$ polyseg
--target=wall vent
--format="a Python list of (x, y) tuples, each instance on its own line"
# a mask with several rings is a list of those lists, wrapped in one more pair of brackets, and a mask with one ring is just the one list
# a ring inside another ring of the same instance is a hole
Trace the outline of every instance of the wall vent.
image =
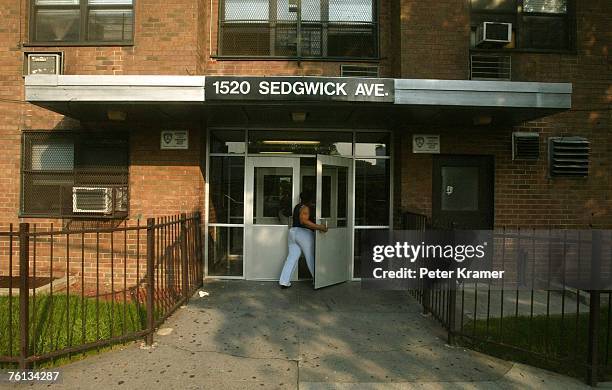
[(511, 80), (511, 56), (507, 55), (477, 54), (472, 54), (470, 57), (470, 77), (474, 80)]
[(588, 176), (589, 166), (589, 161), (590, 143), (586, 138), (580, 137), (553, 137), (549, 139), (549, 171), (551, 177), (584, 177)]
[(521, 160), (534, 161), (539, 159), (539, 134), (535, 132), (512, 132), (512, 152), (513, 160)]
[(379, 77), (379, 66), (355, 65), (341, 65), (341, 77), (353, 77), (374, 78)]

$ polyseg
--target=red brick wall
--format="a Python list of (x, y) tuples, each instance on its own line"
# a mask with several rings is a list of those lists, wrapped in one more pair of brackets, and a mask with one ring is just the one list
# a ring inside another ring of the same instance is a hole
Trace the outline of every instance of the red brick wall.
[[(80, 122), (25, 103), (22, 73), (23, 52), (34, 51), (63, 51), (65, 58), (65, 74), (161, 74), (196, 75), (202, 57), (198, 39), (199, 13), (204, 2), (185, 0), (178, 0), (170, 2), (157, 0), (140, 0), (135, 2), (135, 46), (27, 47), (27, 2), (7, 2), (0, 10), (0, 18), (3, 22), (0, 35), (0, 130), (4, 142), (0, 146), (0, 167), (3, 173), (0, 182), (4, 190), (0, 195), (0, 223), (17, 222), (20, 190), (20, 135), (22, 129), (38, 129), (49, 130), (117, 127), (101, 123), (92, 124)], [(130, 218), (167, 215), (201, 209), (203, 202), (203, 175), (200, 168), (200, 123), (184, 124), (184, 128), (190, 128), (190, 150), (180, 152), (159, 150), (159, 131), (163, 128), (176, 128), (177, 123), (167, 124), (135, 124), (128, 121), (120, 126), (131, 133), (130, 206)]]
[[(577, 2), (577, 52), (573, 54), (548, 54), (512, 53), (513, 81), (568, 82), (573, 83), (572, 110), (535, 121), (515, 128), (494, 126), (463, 128), (406, 125), (399, 130), (408, 133), (441, 133), (441, 152), (452, 154), (486, 154), (495, 156), (495, 226), (570, 228), (589, 227), (612, 228), (612, 134), (611, 130), (612, 72), (609, 53), (612, 48), (612, 2), (606, 1)], [(416, 2), (404, 0), (402, 12), (402, 77), (465, 78), (468, 62), (466, 45), (452, 41), (457, 34), (468, 42), (465, 28), (455, 29), (465, 22), (469, 11), (462, 0), (442, 1), (444, 11), (438, 13), (418, 7)], [(431, 156), (411, 154), (411, 136), (405, 136), (401, 142), (401, 167), (402, 209), (431, 215)], [(584, 136), (591, 142), (590, 175), (585, 179), (548, 178), (547, 154), (547, 139), (552, 136)], [(523, 130), (540, 132), (540, 160), (536, 162), (513, 162), (511, 154), (511, 131)], [(420, 44), (416, 34), (422, 28), (426, 30), (423, 35), (428, 43)], [(430, 56), (419, 53), (431, 50)], [(417, 56), (419, 61), (410, 61)], [(455, 65), (446, 65), (447, 60)]]
[(416, 0), (401, 0), (401, 35), (395, 39), (401, 39), (401, 78), (465, 79), (469, 77), (468, 69), (470, 33), (469, 2), (465, 0), (436, 0), (435, 5)]
[[(398, 174), (395, 198), (399, 209), (429, 212), (431, 207), (431, 162), (427, 156), (415, 156), (410, 153), (409, 135), (415, 132), (439, 132), (442, 136), (442, 152), (492, 154), (496, 155), (496, 224), (532, 226), (611, 226), (610, 106), (612, 102), (612, 75), (609, 56), (612, 19), (611, 2), (606, 0), (578, 2), (578, 54), (512, 54), (514, 80), (573, 82), (573, 111), (542, 119), (525, 127), (541, 131), (542, 158), (536, 163), (511, 162), (510, 128), (434, 128), (412, 125), (409, 118), (398, 118), (400, 134), (396, 170)], [(338, 75), (340, 62), (250, 61), (229, 61), (211, 58), (216, 51), (217, 0), (212, 3), (201, 0), (140, 0), (136, 2), (135, 46), (122, 47), (22, 47), (27, 41), (27, 2), (5, 1), (0, 10), (0, 119), (0, 134), (4, 142), (0, 143), (0, 186), (0, 222), (16, 222), (19, 203), (20, 161), (20, 135), (22, 129), (77, 129), (86, 126), (105, 126), (80, 123), (23, 102), (22, 52), (34, 50), (65, 51), (66, 74), (175, 74)], [(398, 3), (381, 1), (380, 31), (381, 75), (395, 77), (464, 79), (468, 77), (469, 34), (469, 12), (466, 0), (442, 0), (433, 7), (414, 0), (403, 0)], [(190, 150), (186, 152), (158, 151), (159, 129), (168, 124), (137, 124), (127, 122), (123, 125), (132, 132), (131, 217), (167, 214), (198, 209), (203, 203), (203, 177), (201, 169), (203, 131), (199, 123), (181, 124), (190, 130)], [(548, 135), (584, 135), (592, 142), (591, 175), (585, 180), (547, 179), (545, 141)], [(471, 135), (480, 136), (481, 142), (476, 146), (467, 142)]]
[(203, 211), (204, 197), (204, 171), (200, 161), (203, 146), (201, 142), (206, 133), (195, 126), (172, 124), (180, 128), (189, 129), (189, 150), (160, 150), (160, 130), (153, 128), (137, 128), (131, 132), (130, 142), (131, 146), (130, 167), (130, 213), (132, 217), (141, 216), (146, 217), (172, 215), (184, 212)]

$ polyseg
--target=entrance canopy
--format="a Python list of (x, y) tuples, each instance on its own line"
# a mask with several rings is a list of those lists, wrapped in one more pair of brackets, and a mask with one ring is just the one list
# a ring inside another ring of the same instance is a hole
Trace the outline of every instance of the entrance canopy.
[[(344, 78), (299, 76), (295, 77), (271, 77), (123, 75), (26, 75), (26, 100), (31, 103), (74, 118), (89, 121), (108, 120), (110, 111), (120, 111), (130, 120), (157, 120), (161, 119), (186, 120), (204, 117), (211, 124), (267, 124), (274, 122), (288, 126), (307, 120), (310, 126), (356, 125), (387, 124), (391, 121), (471, 123), (477, 118), (491, 118), (491, 122), (516, 124), (571, 109), (572, 83), (550, 83), (462, 80)], [(305, 114), (307, 119), (297, 121), (294, 113)]]

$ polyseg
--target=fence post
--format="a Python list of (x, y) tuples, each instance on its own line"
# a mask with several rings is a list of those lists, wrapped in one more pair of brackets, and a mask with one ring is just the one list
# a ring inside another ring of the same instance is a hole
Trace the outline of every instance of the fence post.
[(447, 343), (451, 346), (454, 342), (454, 333), (456, 317), (456, 283), (454, 279), (451, 279), (448, 281), (449, 285), (449, 293), (448, 300), (449, 298), (448, 307), (448, 336)]
[(147, 313), (147, 331), (146, 342), (149, 346), (153, 343), (154, 321), (154, 278), (155, 266), (154, 262), (155, 258), (155, 232), (154, 228), (155, 222), (155, 218), (147, 218), (147, 225), (147, 281), (146, 307)]
[(196, 267), (195, 265), (197, 280), (197, 285), (198, 287), (202, 286), (204, 275), (204, 266), (203, 262), (204, 256), (204, 247), (202, 244), (201, 233), (201, 215), (199, 211), (195, 213), (194, 219), (194, 233), (196, 257)]
[(181, 275), (183, 297), (188, 300), (189, 296), (188, 270), (189, 257), (187, 247), (187, 236), (186, 221), (187, 217), (185, 213), (181, 214), (180, 222), (181, 236), (180, 240), (181, 244), (181, 265), (182, 277)]
[(19, 251), (20, 257), (19, 264), (20, 276), (19, 299), (20, 303), (19, 307), (20, 319), (20, 354), (19, 367), (22, 369), (27, 369), (29, 365), (26, 359), (29, 357), (29, 223), (20, 223), (19, 228)]
[(599, 336), (598, 331), (599, 325), (600, 303), (600, 291), (590, 291), (589, 314), (588, 337), (587, 368), (587, 384), (594, 387), (597, 383), (598, 379), (598, 344)]
[[(600, 291), (590, 291), (589, 318), (588, 339), (587, 370), (587, 383), (591, 386), (596, 386), (598, 379), (598, 353), (599, 331), (600, 299)], [(601, 273), (601, 231), (592, 229), (591, 234), (591, 285), (596, 289), (600, 289)]]

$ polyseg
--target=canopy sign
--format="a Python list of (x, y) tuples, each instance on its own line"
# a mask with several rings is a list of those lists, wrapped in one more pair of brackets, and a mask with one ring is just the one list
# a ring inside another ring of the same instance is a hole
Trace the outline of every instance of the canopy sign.
[(369, 102), (388, 103), (394, 103), (394, 79), (366, 78), (300, 77), (256, 77), (206, 76), (205, 81), (205, 101), (226, 100), (271, 101), (307, 101), (311, 102), (324, 101)]

